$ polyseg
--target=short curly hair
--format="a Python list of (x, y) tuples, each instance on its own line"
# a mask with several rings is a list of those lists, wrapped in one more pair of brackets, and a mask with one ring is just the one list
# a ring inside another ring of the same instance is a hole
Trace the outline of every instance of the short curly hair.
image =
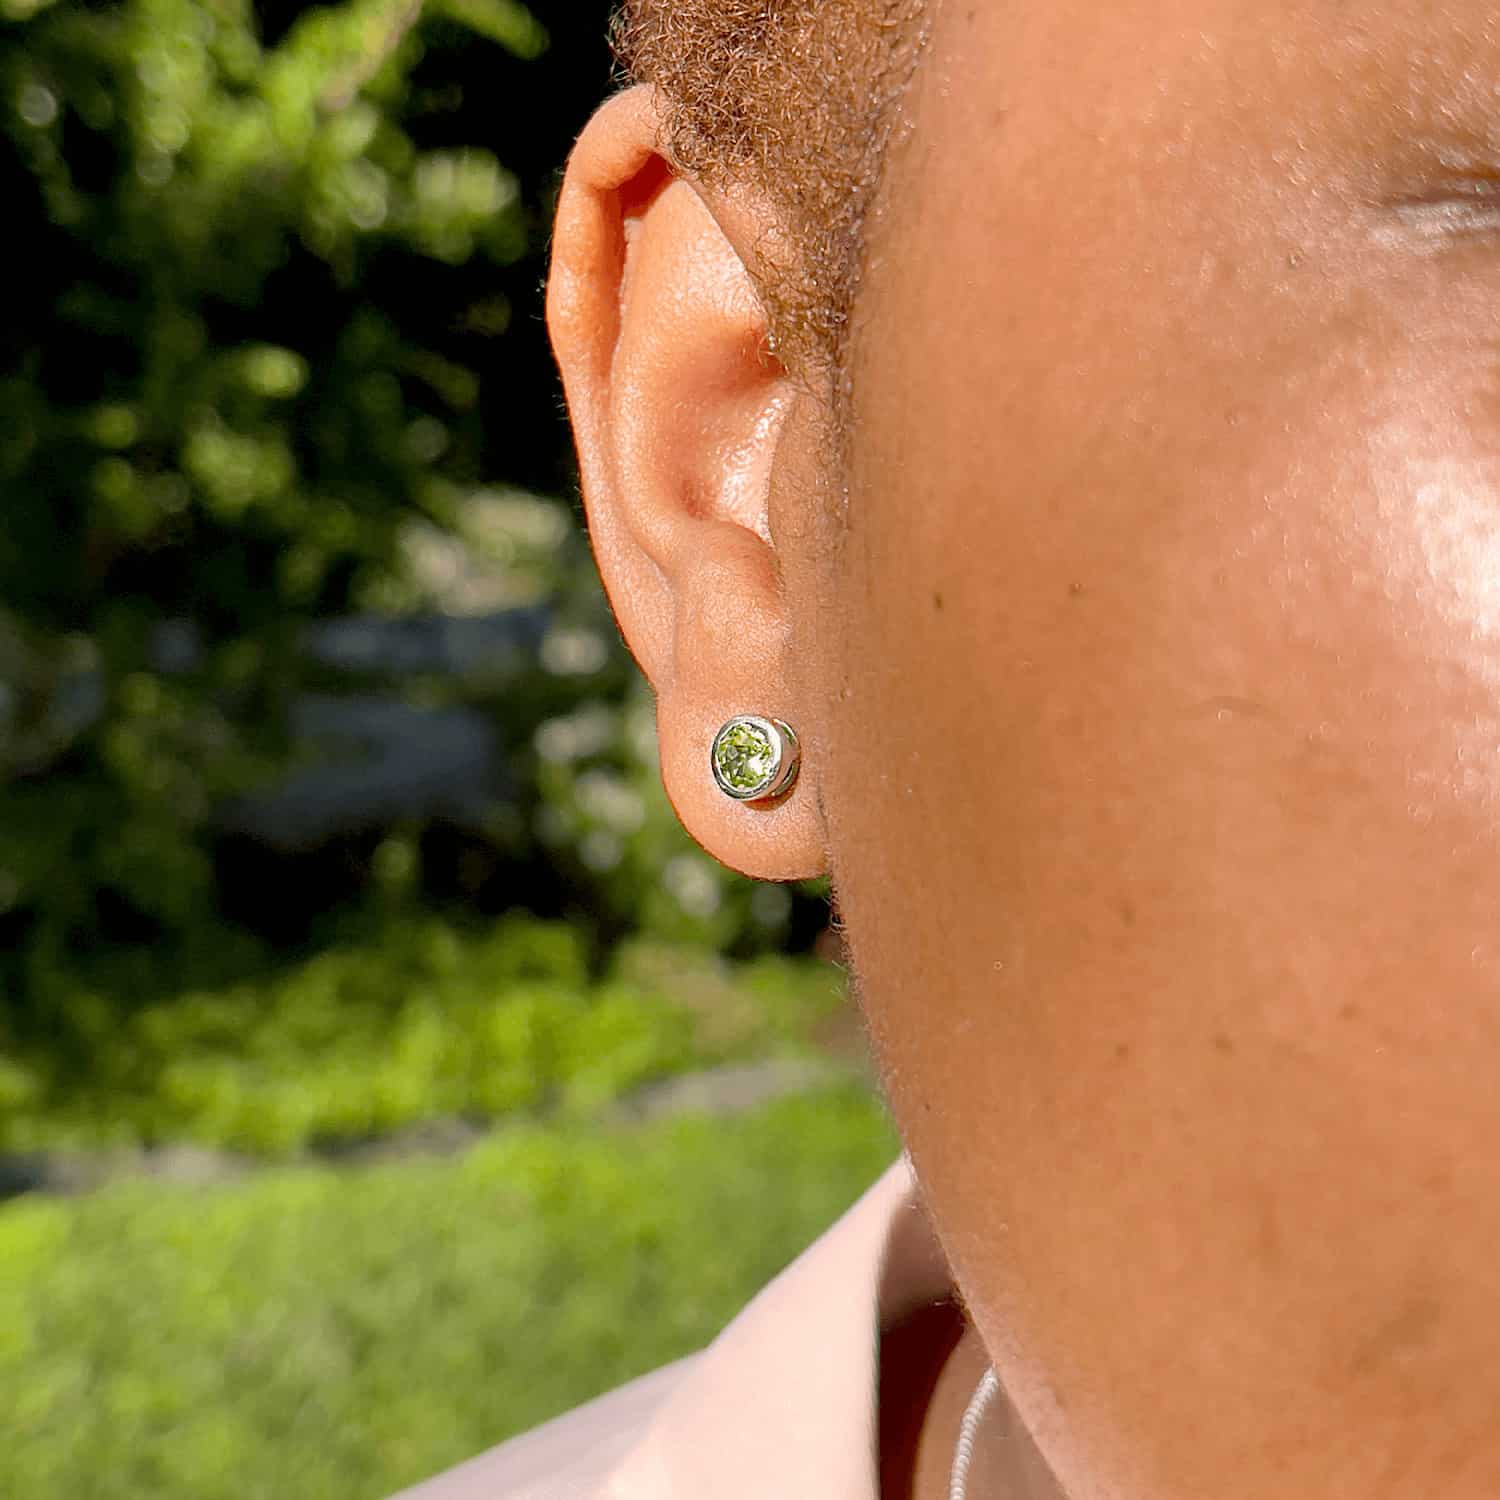
[(666, 103), (669, 154), (677, 166), (708, 181), (750, 180), (767, 194), (786, 229), (785, 246), (757, 270), (775, 352), (791, 366), (817, 361), (836, 365), (842, 356), (859, 279), (865, 226), (877, 202), (882, 166), (900, 121), (900, 106), (924, 43), (927, 0), (625, 0), (614, 24), (614, 46), (629, 79), (657, 85)]

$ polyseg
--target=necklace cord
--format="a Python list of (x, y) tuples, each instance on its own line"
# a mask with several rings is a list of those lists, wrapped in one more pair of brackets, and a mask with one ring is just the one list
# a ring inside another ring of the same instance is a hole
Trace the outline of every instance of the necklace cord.
[(969, 1402), (962, 1420), (952, 1466), (949, 1489), (949, 1500), (968, 1500), (968, 1485), (979, 1428), (990, 1405), (999, 1391), (999, 1380), (993, 1369), (987, 1369)]

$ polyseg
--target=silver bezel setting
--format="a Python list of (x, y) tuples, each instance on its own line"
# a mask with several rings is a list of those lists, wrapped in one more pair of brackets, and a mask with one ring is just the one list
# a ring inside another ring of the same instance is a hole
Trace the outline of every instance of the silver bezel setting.
[[(738, 715), (726, 722), (714, 737), (709, 756), (712, 774), (721, 791), (734, 800), (748, 803), (773, 800), (784, 795), (795, 783), (800, 767), (800, 747), (795, 732), (782, 720), (753, 715)], [(748, 727), (765, 736), (772, 750), (771, 764), (766, 775), (754, 787), (742, 788), (727, 781), (719, 766), (719, 751), (724, 740), (740, 727)]]

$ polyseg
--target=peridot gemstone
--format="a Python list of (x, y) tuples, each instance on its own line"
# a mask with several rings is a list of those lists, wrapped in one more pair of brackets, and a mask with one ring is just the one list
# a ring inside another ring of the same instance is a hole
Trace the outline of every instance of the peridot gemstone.
[(768, 786), (775, 774), (777, 765), (777, 748), (768, 733), (753, 724), (738, 723), (731, 726), (714, 744), (715, 764), (722, 782), (739, 792), (753, 794)]

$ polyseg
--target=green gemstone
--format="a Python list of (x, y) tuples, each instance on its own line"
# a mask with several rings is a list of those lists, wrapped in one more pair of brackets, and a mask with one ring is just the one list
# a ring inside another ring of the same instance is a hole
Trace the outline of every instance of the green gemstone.
[(776, 746), (764, 730), (749, 724), (736, 724), (720, 737), (714, 747), (715, 764), (723, 781), (737, 791), (754, 792), (765, 786), (774, 774), (776, 763)]

